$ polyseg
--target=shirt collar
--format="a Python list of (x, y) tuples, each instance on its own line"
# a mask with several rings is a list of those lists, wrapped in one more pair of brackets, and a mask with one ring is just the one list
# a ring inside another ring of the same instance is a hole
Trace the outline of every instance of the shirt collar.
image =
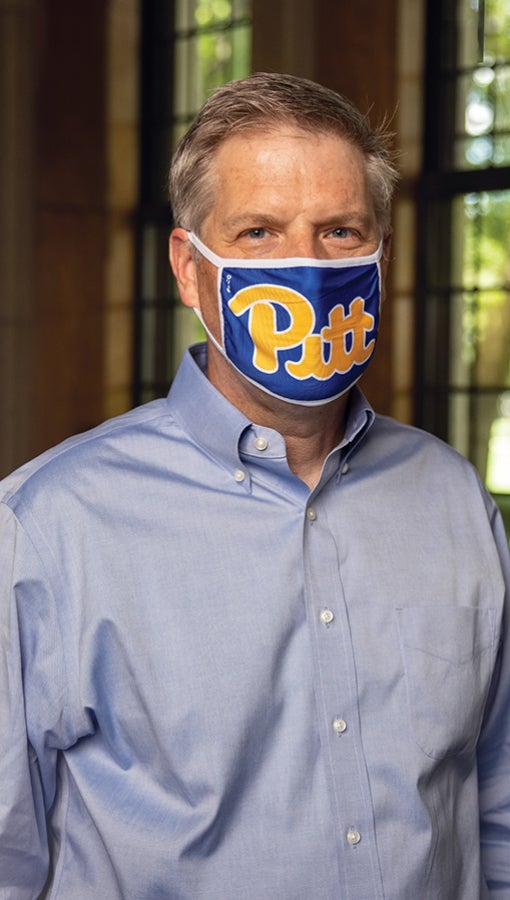
[(240, 438), (244, 430), (251, 424), (248, 418), (226, 399), (211, 383), (207, 377), (207, 347), (205, 342), (191, 346), (186, 352), (176, 374), (167, 398), (173, 416), (178, 423), (197, 445), (202, 447), (207, 453), (231, 470), (239, 466), (239, 456), (238, 447)]
[(343, 439), (339, 445), (339, 449), (348, 448), (352, 449), (353, 446), (358, 443), (366, 432), (371, 426), (375, 418), (375, 414), (370, 404), (358, 386), (356, 384), (351, 391), (347, 414), (346, 425)]
[[(256, 427), (211, 384), (207, 377), (207, 347), (205, 342), (191, 346), (184, 356), (171, 387), (167, 399), (175, 419), (196, 444), (230, 469), (239, 465), (239, 449), (242, 435), (248, 429)], [(359, 388), (355, 386), (351, 392), (344, 437), (336, 450), (343, 450), (342, 457), (346, 456), (362, 438), (374, 420), (375, 414)]]

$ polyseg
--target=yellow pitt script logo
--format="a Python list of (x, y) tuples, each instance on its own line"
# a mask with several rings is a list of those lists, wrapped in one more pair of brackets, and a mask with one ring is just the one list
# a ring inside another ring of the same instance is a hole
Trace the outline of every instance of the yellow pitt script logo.
[[(252, 286), (241, 289), (229, 302), (229, 307), (237, 317), (249, 310), (248, 329), (254, 345), (253, 365), (263, 373), (275, 373), (278, 368), (278, 352), (303, 344), (302, 357), (296, 361), (287, 361), (285, 366), (290, 375), (298, 379), (313, 377), (320, 380), (326, 380), (336, 373), (346, 374), (354, 365), (363, 365), (370, 357), (376, 341), (372, 339), (365, 347), (365, 335), (374, 328), (375, 318), (365, 310), (364, 298), (358, 297), (351, 302), (347, 313), (342, 305), (337, 305), (329, 312), (328, 323), (318, 334), (314, 334), (315, 316), (313, 305), (302, 295), (293, 289), (269, 284)], [(286, 329), (278, 330), (275, 304), (284, 307), (290, 317), (290, 323)], [(326, 360), (323, 347), (327, 342), (330, 349)], [(351, 335), (348, 349), (346, 335)]]

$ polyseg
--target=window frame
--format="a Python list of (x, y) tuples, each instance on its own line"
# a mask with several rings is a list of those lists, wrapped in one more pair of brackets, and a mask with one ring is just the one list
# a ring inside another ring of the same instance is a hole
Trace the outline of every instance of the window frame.
[[(423, 169), (418, 187), (417, 200), (416, 322), (414, 419), (417, 425), (434, 433), (444, 440), (448, 440), (448, 399), (456, 390), (448, 379), (450, 335), (446, 321), (442, 333), (442, 346), (435, 349), (438, 360), (436, 384), (427, 384), (427, 355), (431, 349), (424, 337), (428, 331), (429, 302), (431, 291), (431, 273), (450, 271), (452, 254), (452, 204), (455, 199), (463, 194), (510, 190), (510, 166), (467, 169), (453, 168), (453, 146), (447, 147), (447, 121), (456, 113), (454, 91), (444, 91), (444, 82), (448, 68), (444, 60), (455, 55), (455, 28), (447, 29), (444, 22), (445, 7), (452, 8), (457, 0), (427, 0), (425, 97), (424, 114)], [(459, 390), (475, 395), (480, 393), (480, 388), (473, 386)], [(431, 412), (431, 399), (435, 400), (435, 412)], [(502, 389), (494, 386), (494, 394)]]

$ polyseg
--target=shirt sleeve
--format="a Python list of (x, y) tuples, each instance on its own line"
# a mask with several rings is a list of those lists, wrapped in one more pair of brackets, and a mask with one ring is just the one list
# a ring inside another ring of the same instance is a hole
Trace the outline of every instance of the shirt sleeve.
[(4, 505), (0, 503), (0, 786), (0, 897), (7, 897), (11, 900), (22, 900), (38, 896), (45, 884), (48, 868), (48, 852), (45, 821), (44, 793), (39, 762), (27, 734), (22, 643), (17, 594), (18, 580), (17, 564), (20, 536), (16, 519)]
[(502, 637), (499, 649), (498, 662), (489, 697), (485, 719), (479, 743), (478, 759), (482, 867), (491, 897), (497, 900), (510, 897), (510, 608), (510, 556), (507, 537), (498, 511), (493, 514), (494, 535), (499, 552), (506, 589), (505, 604), (503, 616)]

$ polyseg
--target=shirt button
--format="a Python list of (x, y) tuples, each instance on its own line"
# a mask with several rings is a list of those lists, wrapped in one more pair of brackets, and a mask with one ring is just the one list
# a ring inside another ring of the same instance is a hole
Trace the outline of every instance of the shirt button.
[(338, 717), (333, 720), (332, 726), (334, 731), (338, 734), (342, 734), (346, 731), (347, 727), (346, 721), (339, 717)]
[(356, 829), (352, 827), (348, 829), (346, 837), (347, 837), (347, 842), (352, 846), (357, 845), (361, 840), (361, 836), (360, 832)]
[(315, 521), (317, 517), (315, 510), (311, 507), (307, 509), (306, 514), (307, 517), (309, 521)]
[(237, 482), (241, 482), (244, 481), (245, 477), (245, 473), (244, 471), (240, 469), (236, 469), (234, 473), (234, 477)]
[(266, 450), (268, 446), (268, 441), (263, 437), (257, 437), (254, 442), (255, 446), (257, 450), (262, 451)]
[(334, 614), (330, 609), (325, 609), (321, 611), (319, 618), (321, 622), (326, 625), (331, 623), (334, 618)]
[(343, 467), (342, 468), (342, 474), (344, 475), (348, 473), (349, 471), (349, 463), (345, 463)]

